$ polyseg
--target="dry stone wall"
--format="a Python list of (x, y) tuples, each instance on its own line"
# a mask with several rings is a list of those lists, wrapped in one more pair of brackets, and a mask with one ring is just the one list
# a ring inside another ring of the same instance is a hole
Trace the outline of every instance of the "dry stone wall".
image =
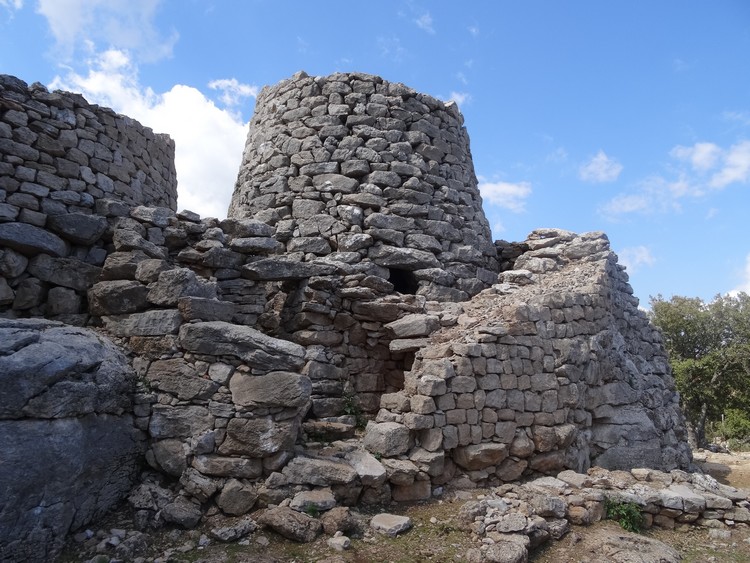
[(103, 217), (117, 207), (119, 215), (127, 215), (130, 208), (141, 205), (176, 207), (176, 179), (174, 165), (174, 144), (168, 136), (155, 134), (132, 119), (86, 102), (81, 95), (49, 91), (37, 84), (30, 86), (15, 77), (0, 74), (0, 311), (11, 309), (23, 316), (46, 316), (66, 319), (85, 311), (85, 290), (95, 281), (108, 252), (100, 240), (108, 226)]

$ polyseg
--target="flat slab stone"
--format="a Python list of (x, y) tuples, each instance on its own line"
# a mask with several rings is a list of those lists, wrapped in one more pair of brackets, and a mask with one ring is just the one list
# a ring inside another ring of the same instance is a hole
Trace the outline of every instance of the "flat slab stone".
[(42, 253), (58, 257), (65, 257), (68, 252), (68, 246), (65, 241), (56, 235), (48, 231), (26, 223), (10, 222), (0, 224), (0, 246), (7, 246), (27, 256), (33, 256)]
[(370, 522), (370, 527), (375, 531), (390, 537), (394, 537), (408, 530), (412, 527), (412, 522), (410, 518), (405, 516), (395, 515), (387, 513), (382, 513), (373, 517)]

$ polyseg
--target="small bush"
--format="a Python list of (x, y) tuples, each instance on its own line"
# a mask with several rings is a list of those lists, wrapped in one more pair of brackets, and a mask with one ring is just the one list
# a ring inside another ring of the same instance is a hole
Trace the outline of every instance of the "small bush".
[(746, 441), (750, 438), (750, 419), (745, 411), (738, 409), (728, 409), (725, 415), (723, 423), (721, 427), (724, 438), (731, 440)]
[(605, 506), (607, 518), (617, 521), (623, 529), (632, 532), (638, 532), (642, 529), (643, 523), (643, 518), (639, 507), (636, 503), (620, 501), (609, 497), (605, 502)]

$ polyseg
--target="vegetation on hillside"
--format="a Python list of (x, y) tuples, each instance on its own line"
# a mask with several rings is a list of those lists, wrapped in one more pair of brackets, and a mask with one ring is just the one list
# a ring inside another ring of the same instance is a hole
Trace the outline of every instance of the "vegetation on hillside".
[(675, 296), (666, 301), (661, 295), (651, 298), (650, 318), (655, 325), (661, 328), (684, 412), (688, 421), (691, 445), (704, 448), (707, 444), (707, 428), (716, 430), (723, 438), (744, 441), (750, 438), (750, 296), (744, 292), (734, 296), (717, 296), (713, 301), (705, 302), (701, 299)]

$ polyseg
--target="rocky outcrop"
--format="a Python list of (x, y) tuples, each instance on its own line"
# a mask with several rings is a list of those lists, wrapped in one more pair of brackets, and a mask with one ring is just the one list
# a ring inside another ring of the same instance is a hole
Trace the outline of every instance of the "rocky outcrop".
[(81, 329), (46, 320), (0, 320), (0, 384), (3, 389), (3, 400), (0, 406), (0, 440), (4, 444), (0, 475), (3, 502), (0, 508), (0, 552), (2, 561), (52, 561), (61, 548), (66, 534), (103, 515), (127, 493), (137, 477), (145, 436), (134, 427), (132, 414), (135, 377), (125, 358), (111, 343), (87, 329)]

